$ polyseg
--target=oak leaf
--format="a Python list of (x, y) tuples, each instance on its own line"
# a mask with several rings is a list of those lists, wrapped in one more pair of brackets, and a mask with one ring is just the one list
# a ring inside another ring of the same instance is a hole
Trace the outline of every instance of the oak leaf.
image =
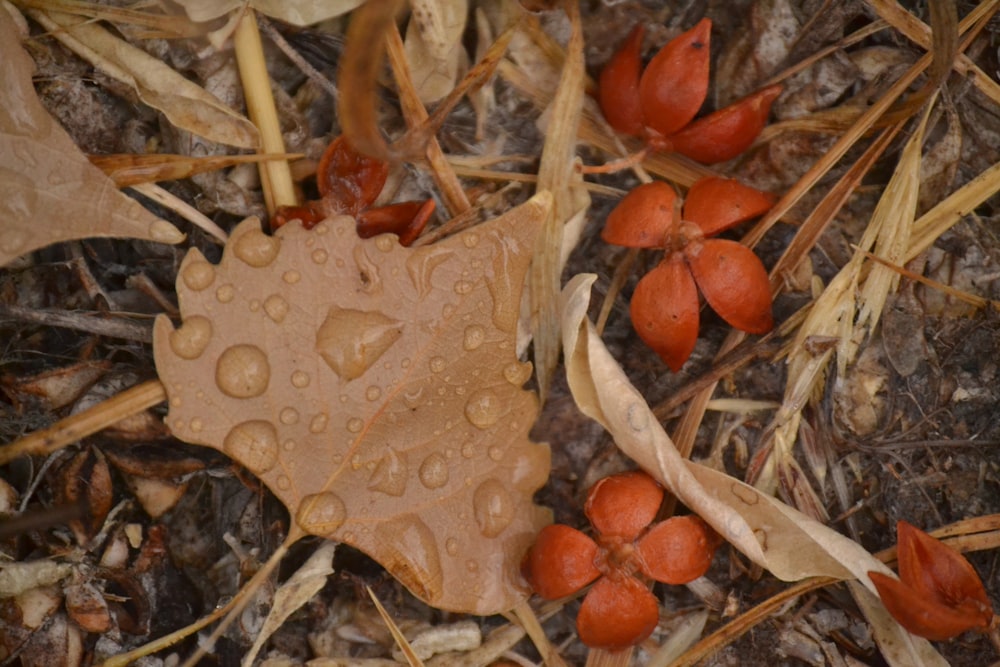
[(183, 322), (176, 330), (164, 315), (155, 322), (154, 347), (157, 370), (169, 396), (168, 426), (178, 438), (225, 452), (258, 476), (289, 509), (299, 530), (350, 544), (367, 552), (424, 601), (441, 608), (483, 614), (509, 609), (527, 595), (517, 565), (540, 528), (551, 520), (548, 511), (532, 504), (531, 496), (548, 476), (549, 449), (527, 438), (538, 411), (536, 395), (521, 388), (532, 368), (516, 358), (515, 341), (521, 290), (536, 234), (552, 199), (544, 193), (499, 218), (429, 246), (404, 249), (391, 234), (361, 241), (349, 216), (332, 217), (309, 231), (290, 223), (268, 237), (253, 218), (234, 229), (219, 265), (212, 265), (195, 249), (183, 260), (177, 284)]
[(176, 228), (144, 209), (139, 203), (118, 191), (113, 181), (92, 165), (67, 133), (39, 102), (32, 85), (33, 61), (22, 48), (13, 20), (7, 11), (0, 11), (0, 78), (4, 83), (0, 88), (0, 260), (1, 266), (24, 254), (56, 242), (91, 237), (129, 237), (172, 243), (181, 241), (184, 237)]

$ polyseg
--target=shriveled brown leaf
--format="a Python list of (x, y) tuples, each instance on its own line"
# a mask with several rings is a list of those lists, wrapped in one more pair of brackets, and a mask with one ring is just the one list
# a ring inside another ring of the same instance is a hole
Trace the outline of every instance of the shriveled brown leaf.
[(213, 266), (194, 250), (184, 260), (177, 283), (184, 323), (176, 330), (162, 315), (155, 324), (154, 349), (158, 371), (170, 398), (169, 427), (179, 438), (226, 452), (260, 477), (289, 508), (300, 530), (351, 544), (371, 554), (420, 598), (438, 607), (481, 614), (510, 609), (525, 596), (518, 570), (519, 560), (549, 515), (530, 500), (548, 474), (548, 449), (526, 438), (537, 413), (536, 397), (521, 388), (531, 367), (518, 361), (514, 350), (521, 286), (539, 226), (552, 200), (546, 193), (490, 222), (430, 246), (406, 250), (390, 235), (358, 240), (351, 217), (332, 218), (309, 231), (288, 224), (271, 238), (252, 219), (234, 229), (220, 265)]
[(177, 0), (192, 21), (201, 22), (210, 21), (234, 10), (249, 6), (259, 12), (271, 17), (299, 26), (306, 26), (339, 16), (351, 11), (364, 2), (363, 0), (252, 0), (248, 3), (243, 0)]
[(430, 104), (443, 98), (453, 89), (462, 68), (466, 66), (468, 58), (462, 43), (462, 37), (466, 26), (468, 11), (468, 0), (413, 0), (412, 12), (404, 44), (413, 82), (423, 103)]
[(5, 83), (0, 89), (0, 218), (4, 219), (0, 237), (0, 266), (19, 256), (56, 242), (87, 237), (131, 237), (176, 244), (184, 237), (176, 228), (150, 213), (135, 201), (117, 191), (114, 184), (79, 151), (71, 138), (46, 111), (38, 100), (31, 82), (33, 63), (21, 47), (13, 19), (6, 11), (0, 11), (0, 78)]
[(132, 88), (144, 103), (160, 111), (176, 126), (212, 141), (241, 148), (256, 148), (259, 143), (257, 128), (244, 116), (224, 104), (216, 97), (161, 61), (97, 25), (86, 22), (84, 18), (58, 12), (42, 12), (35, 10), (30, 14), (55, 35), (65, 46), (79, 55), (105, 74)]

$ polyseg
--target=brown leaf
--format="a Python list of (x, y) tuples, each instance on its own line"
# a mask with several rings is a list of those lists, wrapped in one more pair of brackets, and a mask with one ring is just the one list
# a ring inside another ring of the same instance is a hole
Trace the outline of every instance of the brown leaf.
[(33, 63), (20, 46), (20, 40), (9, 12), (0, 11), (0, 79), (5, 83), (0, 89), (0, 219), (4, 220), (0, 238), (0, 266), (23, 254), (59, 241), (102, 236), (132, 237), (171, 243), (179, 242), (184, 237), (176, 228), (150, 213), (135, 201), (120, 193), (112, 182), (80, 152), (70, 137), (39, 103), (31, 82)]
[(287, 505), (301, 530), (363, 548), (423, 600), (439, 607), (482, 614), (509, 609), (525, 597), (517, 563), (549, 515), (530, 500), (548, 473), (548, 449), (526, 438), (538, 410), (534, 395), (521, 389), (531, 367), (516, 360), (515, 339), (521, 288), (539, 225), (549, 209), (550, 198), (543, 194), (497, 219), (433, 245), (406, 250), (390, 234), (360, 241), (352, 217), (332, 217), (308, 232), (290, 223), (269, 238), (252, 219), (235, 228), (218, 267), (191, 250), (181, 267), (178, 289), (184, 323), (175, 330), (163, 315), (156, 322), (154, 344), (157, 368), (170, 398), (169, 427), (180, 439), (224, 451), (256, 474)]

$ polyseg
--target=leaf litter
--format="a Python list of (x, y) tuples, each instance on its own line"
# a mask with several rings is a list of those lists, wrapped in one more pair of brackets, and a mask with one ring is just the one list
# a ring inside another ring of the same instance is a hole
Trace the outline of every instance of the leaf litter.
[[(339, 484), (346, 483), (348, 489), (361, 489), (364, 494), (391, 496), (384, 489), (394, 490), (398, 484), (400, 462), (410, 468), (412, 461), (392, 450), (357, 459), (357, 470), (351, 462), (340, 463), (343, 474), (321, 476), (302, 473), (302, 478), (289, 473), (287, 488), (282, 493), (280, 476), (289, 463), (298, 462), (290, 452), (300, 452), (301, 443), (295, 438), (304, 431), (300, 413), (297, 423), (292, 412), (285, 411), (290, 406), (296, 414), (313, 407), (320, 396), (328, 396), (333, 386), (349, 385), (363, 381), (365, 374), (387, 359), (394, 359), (391, 351), (406, 340), (406, 333), (395, 333), (391, 323), (376, 317), (373, 320), (360, 308), (353, 309), (362, 315), (349, 315), (371, 326), (373, 340), (362, 342), (371, 343), (373, 353), (382, 349), (382, 356), (372, 362), (373, 365), (367, 363), (365, 354), (353, 357), (342, 352), (329, 354), (327, 359), (315, 346), (317, 334), (322, 329), (323, 316), (330, 313), (311, 300), (312, 312), (298, 314), (310, 323), (306, 330), (313, 334), (300, 334), (289, 344), (281, 335), (267, 339), (284, 341), (275, 354), (269, 344), (262, 345), (270, 372), (279, 367), (294, 390), (295, 403), (259, 401), (260, 395), (243, 395), (257, 391), (253, 378), (240, 377), (235, 380), (223, 373), (223, 382), (237, 396), (223, 396), (217, 391), (219, 381), (217, 374), (220, 364), (225, 372), (228, 363), (224, 363), (226, 352), (236, 349), (230, 354), (238, 356), (249, 353), (252, 363), (261, 361), (246, 345), (257, 345), (243, 340), (254, 340), (253, 335), (264, 335), (274, 317), (294, 318), (297, 311), (293, 307), (286, 310), (274, 299), (267, 310), (268, 299), (278, 291), (273, 286), (290, 284), (283, 279), (293, 271), (300, 275), (295, 285), (305, 284), (302, 276), (312, 260), (301, 253), (279, 276), (270, 274), (268, 286), (258, 288), (251, 280), (230, 280), (234, 295), (230, 303), (240, 304), (244, 308), (241, 319), (222, 314), (225, 309), (216, 304), (219, 294), (207, 288), (198, 290), (187, 284), (186, 271), (192, 265), (202, 264), (189, 278), (196, 285), (205, 279), (205, 267), (210, 267), (215, 281), (217, 274), (227, 275), (227, 261), (238, 267), (238, 260), (234, 260), (236, 245), (227, 246), (222, 263), (217, 266), (191, 254), (182, 266), (178, 287), (181, 294), (182, 321), (176, 331), (161, 318), (158, 335), (158, 356), (165, 346), (169, 348), (172, 334), (182, 349), (191, 344), (197, 348), (206, 336), (205, 321), (212, 332), (207, 346), (220, 345), (221, 349), (212, 348), (213, 352), (200, 351), (215, 360), (213, 367), (201, 372), (201, 385), (215, 392), (212, 395), (217, 404), (255, 404), (254, 415), (248, 420), (269, 423), (276, 434), (273, 437), (266, 426), (242, 429), (238, 427), (248, 421), (236, 409), (213, 410), (209, 413), (185, 412), (198, 401), (197, 389), (181, 386), (177, 393), (170, 393), (171, 402), (181, 395), (181, 406), (172, 406), (169, 418), (179, 431), (214, 431), (214, 444), (208, 445), (227, 452), (227, 435), (233, 435), (228, 439), (229, 449), (241, 451), (246, 456), (241, 462), (254, 472), (271, 465), (260, 477), (290, 509), (300, 525), (292, 528), (313, 527), (313, 532), (343, 537), (331, 526), (341, 520), (339, 508), (317, 518), (308, 509), (329, 509), (329, 506), (301, 502), (308, 496), (336, 495)], [(636, 361), (619, 356), (620, 361), (613, 360), (585, 323), (585, 310), (589, 294), (583, 289), (582, 279), (570, 284), (575, 328), (569, 335), (578, 336), (573, 348), (573, 359), (566, 363), (575, 397), (585, 411), (607, 424), (621, 447), (676, 492), (682, 501), (698, 511), (724, 534), (755, 564), (771, 569), (779, 577), (796, 578), (818, 574), (839, 578), (858, 575), (860, 567), (878, 568), (873, 559), (854, 542), (828, 530), (791, 510), (776, 500), (735, 482), (734, 477), (700, 468), (694, 464), (680, 463), (677, 453), (671, 453), (670, 440), (647, 411), (643, 397), (631, 390), (631, 384), (622, 372), (619, 363), (627, 370), (635, 370)], [(961, 222), (963, 215), (985, 201), (996, 187), (990, 184), (995, 169), (988, 169), (975, 180), (955, 192), (913, 223), (909, 243), (902, 243), (898, 233), (887, 231), (880, 240), (879, 252), (888, 249), (894, 263), (911, 257), (929, 246), (945, 230)], [(818, 284), (817, 292), (848, 299), (858, 286), (864, 288), (869, 299), (866, 315), (870, 314), (869, 322), (855, 324), (853, 315), (843, 311), (841, 320), (827, 336), (852, 346), (869, 344), (858, 339), (863, 327), (874, 327), (882, 306), (880, 303), (888, 292), (887, 284), (896, 280), (884, 261), (874, 273), (881, 273), (881, 286), (863, 281), (863, 275), (870, 275), (871, 265), (863, 260), (869, 258), (859, 251), (842, 283), (835, 280), (824, 287), (819, 274), (810, 276)], [(808, 195), (820, 178), (842, 157), (873, 123), (887, 111), (899, 112), (900, 106), (891, 109), (891, 95), (882, 96), (877, 105), (859, 118), (857, 113), (843, 115), (839, 122), (847, 118), (858, 120), (849, 131), (849, 137), (837, 143), (816, 168), (810, 171), (791, 190), (779, 205), (778, 210), (753, 229), (746, 240), (755, 244), (796, 202)], [(550, 159), (559, 156), (557, 163), (549, 163), (561, 177), (572, 180), (571, 161), (574, 151), (571, 149), (577, 133), (593, 144), (616, 149), (602, 128), (595, 124), (587, 109), (588, 102), (579, 98), (584, 76), (567, 77), (568, 85), (558, 87), (561, 100), (580, 99), (581, 103), (568, 110), (573, 114), (584, 108), (580, 129), (565, 114), (556, 114), (555, 130), (566, 130), (565, 136), (552, 143), (560, 149), (549, 153)], [(809, 411), (819, 409), (812, 386), (821, 388), (826, 366), (832, 360), (832, 348), (816, 347), (817, 336), (799, 339), (800, 348), (791, 352), (806, 353), (803, 366), (791, 380), (784, 410), (778, 416), (788, 420), (787, 425), (797, 425), (804, 405)], [(884, 656), (894, 664), (937, 664), (938, 657), (924, 644), (900, 636), (898, 628), (884, 613), (875, 597), (861, 585), (852, 585), (858, 604), (866, 613), (879, 636), (886, 632), (890, 642), (883, 642)], [(677, 439), (681, 452), (689, 452), (694, 443), (694, 435), (703, 418), (709, 395), (704, 393), (694, 401), (679, 431), (681, 435)], [(511, 66), (509, 62), (501, 62), (500, 71), (508, 80), (543, 106), (552, 100), (551, 90), (529, 90), (529, 82), (523, 76), (526, 70)], [(310, 367), (337, 377), (320, 385), (311, 385), (312, 394), (304, 387), (295, 387), (293, 373), (298, 369), (299, 359), (311, 358)], [(659, 165), (683, 184), (691, 184), (700, 173), (698, 169), (669, 159), (649, 160), (650, 163)], [(907, 154), (897, 170), (912, 179), (921, 161), (926, 159), (920, 155), (919, 140), (911, 138)], [(797, 428), (788, 429), (782, 448), (785, 464), (794, 464), (801, 473), (801, 464), (791, 457), (802, 444), (798, 442), (802, 432)], [(385, 419), (394, 413), (390, 410), (379, 413), (376, 405), (375, 412), (361, 419), (360, 434), (387, 429)], [(928, 59), (917, 67), (931, 66), (931, 81), (940, 82), (947, 75), (951, 57)], [(804, 256), (816, 240), (818, 228), (829, 224), (833, 212), (824, 219), (818, 218), (806, 231), (812, 239), (799, 248), (797, 257), (788, 263), (794, 264)], [(890, 23), (907, 34), (915, 34), (900, 27), (909, 21), (910, 15), (901, 18), (887, 3), (872, 3)], [(276, 237), (282, 249), (291, 245), (291, 238), (297, 238), (296, 244), (306, 237), (297, 232), (281, 232)], [(963, 18), (962, 33), (990, 10), (985, 2), (977, 8), (976, 16)], [(351, 428), (357, 425), (350, 421), (355, 410), (341, 414), (342, 434), (349, 443)], [(396, 572), (414, 590), (426, 585), (412, 571)], [(259, 228), (251, 221), (235, 229), (233, 244)], [(530, 493), (542, 480), (535, 480), (523, 488), (519, 500), (524, 507), (531, 507)], [(363, 402), (356, 386), (352, 392), (342, 391), (353, 409), (367, 404)], [(340, 253), (346, 264), (354, 262), (356, 269), (359, 256), (365, 256), (365, 251), (354, 250)], [(791, 546), (804, 539), (811, 558), (804, 562)], [(791, 125), (770, 134), (767, 141), (780, 146)], [(971, 70), (960, 45), (955, 69), (965, 73)], [(264, 325), (259, 331), (245, 331), (247, 318), (255, 318)], [(977, 77), (976, 85), (989, 95), (990, 83), (988, 77)], [(903, 196), (909, 209), (915, 196), (911, 182)], [(783, 20), (795, 23), (787, 14), (787, 6), (776, 2), (774, 11), (783, 11)], [(532, 444), (524, 431), (518, 438), (518, 446), (538, 447)], [(549, 245), (558, 246), (562, 258), (574, 240)], [(916, 216), (915, 210), (895, 223), (907, 226)], [(579, 214), (576, 218), (583, 219), (586, 206), (571, 206), (568, 210)], [(283, 364), (271, 367), (271, 354), (282, 356)], [(860, 369), (851, 364), (838, 371), (844, 373), (858, 373)], [(895, 195), (891, 192), (882, 201), (887, 212)], [(787, 319), (789, 323), (801, 322), (805, 312)], [(191, 361), (183, 357), (172, 359), (179, 367)], [(771, 54), (756, 54), (754, 58), (762, 64)], [(553, 295), (551, 277), (546, 287), (548, 299)], [(465, 525), (482, 530), (482, 522), (474, 521)], [(792, 39), (793, 31), (784, 36), (772, 35), (772, 39)], [(910, 99), (910, 108), (902, 107), (909, 115), (917, 111)], [(352, 277), (364, 286), (363, 271)], [(454, 411), (459, 418), (469, 418), (464, 409)], [(550, 262), (543, 268), (550, 276), (555, 264)], [(469, 508), (469, 493), (458, 504)], [(397, 559), (404, 571), (413, 563), (404, 563), (405, 559)], [(784, 278), (776, 273), (772, 278), (776, 286)], [(356, 450), (358, 453), (368, 454), (363, 442)], [(906, 85), (901, 82), (893, 92), (902, 93)], [(512, 346), (510, 331), (506, 331), (505, 342)], [(560, 222), (571, 217), (567, 214), (553, 218)], [(280, 443), (277, 454), (268, 442)], [(214, 325), (219, 322), (226, 325), (217, 333)], [(405, 515), (416, 512), (409, 507), (400, 511)], [(583, 345), (587, 353), (582, 355), (574, 354)], [(344, 502), (344, 524), (347, 523), (347, 504)], [(794, 332), (794, 326), (784, 330), (784, 336)], [(806, 411), (801, 423), (809, 421), (810, 413)], [(762, 13), (765, 3), (754, 3)], [(546, 52), (551, 56), (558, 53), (558, 48)], [(557, 198), (565, 197), (566, 190), (557, 193)], [(836, 471), (840, 469), (840, 461), (830, 469)], [(935, 40), (939, 40), (938, 26), (935, 26)], [(559, 657), (550, 655), (549, 658), (557, 664)], [(226, 340), (216, 341), (217, 334), (223, 335)], [(435, 542), (447, 537), (434, 535)], [(704, 359), (704, 351), (694, 357)], [(515, 355), (510, 357), (522, 368)], [(814, 496), (815, 501), (822, 503), (824, 499)], [(286, 430), (295, 435), (285, 438)], [(574, 69), (582, 59), (573, 61)], [(821, 311), (812, 305), (815, 315)], [(286, 453), (285, 443), (292, 443)], [(738, 57), (733, 57), (730, 62), (738, 62)], [(453, 341), (450, 349), (458, 349)], [(562, 63), (555, 65), (558, 73)], [(396, 272), (403, 273), (399, 264)], [(552, 336), (552, 330), (543, 335)], [(472, 495), (472, 504), (475, 504), (475, 495)], [(953, 53), (950, 46), (945, 52)], [(574, 51), (569, 57), (577, 58)], [(940, 191), (943, 198), (947, 190)], [(223, 291), (223, 298), (230, 293)], [(189, 347), (187, 354), (194, 354)], [(769, 60), (766, 66), (774, 66)], [(809, 459), (810, 465), (817, 460)], [(189, 394), (195, 392), (194, 400)], [(199, 299), (200, 292), (206, 293)], [(328, 301), (321, 302), (328, 307)], [(744, 505), (751, 505), (750, 511)]]

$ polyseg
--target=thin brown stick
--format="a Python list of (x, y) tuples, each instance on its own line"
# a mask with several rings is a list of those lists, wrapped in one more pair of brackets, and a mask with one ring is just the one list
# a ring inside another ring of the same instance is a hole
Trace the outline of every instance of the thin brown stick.
[(159, 380), (151, 380), (133, 387), (80, 413), (65, 418), (50, 427), (30, 434), (14, 442), (0, 448), (0, 466), (8, 463), (17, 457), (32, 455), (45, 456), (151, 407), (167, 399), (165, 389)]

